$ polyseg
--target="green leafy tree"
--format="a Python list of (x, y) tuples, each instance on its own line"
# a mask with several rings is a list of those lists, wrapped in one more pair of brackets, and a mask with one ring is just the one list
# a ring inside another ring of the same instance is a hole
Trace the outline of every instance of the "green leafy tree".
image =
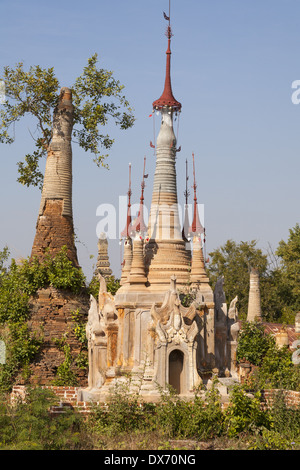
[(254, 431), (255, 429), (268, 428), (271, 426), (271, 417), (269, 412), (262, 409), (260, 398), (260, 394), (257, 392), (253, 398), (248, 396), (240, 385), (235, 385), (231, 391), (230, 403), (225, 412), (224, 427), (229, 437), (234, 437), (245, 431)]
[(289, 230), (289, 237), (287, 241), (281, 240), (276, 251), (276, 254), (279, 258), (281, 278), (281, 295), (284, 301), (284, 312), (287, 322), (294, 323), (295, 314), (300, 310), (300, 227), (298, 223), (296, 226)]
[(293, 363), (292, 358), (292, 352), (287, 347), (279, 348), (275, 345), (269, 348), (264, 356), (259, 368), (254, 372), (254, 378), (257, 385), (256, 386), (261, 388), (278, 389), (283, 389), (300, 391), (300, 366)]
[[(15, 138), (14, 132), (15, 124), (27, 115), (35, 119), (36, 127), (33, 133), (35, 144), (33, 152), (26, 154), (23, 161), (18, 162), (19, 182), (28, 186), (32, 185), (41, 187), (43, 176), (39, 166), (41, 158), (46, 155), (52, 139), (53, 123), (53, 112), (58, 104), (60, 85), (53, 68), (44, 69), (39, 66), (31, 66), (28, 71), (25, 70), (22, 61), (13, 68), (6, 66), (0, 79), (5, 82), (6, 99), (0, 111), (0, 143), (13, 143)], [(130, 128), (134, 122), (133, 113), (128, 101), (123, 94), (123, 85), (113, 77), (113, 73), (97, 66), (97, 53), (88, 59), (87, 65), (72, 87), (74, 111), (72, 138), (86, 151), (91, 152), (94, 156), (94, 160), (98, 166), (105, 165), (104, 161), (107, 155), (102, 152), (110, 149), (114, 141), (108, 134), (104, 134), (102, 130), (111, 119), (122, 129)]]
[(238, 340), (238, 344), (236, 354), (237, 361), (240, 362), (247, 361), (256, 366), (260, 366), (262, 362), (264, 357), (268, 351), (275, 343), (274, 338), (269, 335), (265, 333), (263, 325), (257, 322), (243, 322), (242, 328), (239, 334)]
[[(294, 260), (293, 267), (293, 274), (288, 274), (289, 270), (287, 266), (288, 262), (281, 260), (282, 253), (286, 248), (285, 242), (280, 242), (280, 246), (274, 254), (271, 248), (265, 253), (255, 245), (258, 243), (254, 240), (249, 242), (242, 242), (238, 243), (232, 240), (228, 240), (224, 245), (210, 253), (210, 260), (208, 271), (212, 286), (213, 288), (218, 278), (224, 276), (224, 286), (227, 302), (228, 304), (237, 294), (238, 298), (238, 306), (240, 318), (245, 319), (247, 314), (248, 304), (250, 273), (250, 268), (254, 267), (258, 268), (260, 277), (260, 286), (262, 313), (265, 320), (273, 322), (288, 322), (293, 323), (294, 317), (289, 314), (289, 304), (293, 309), (294, 314), (300, 307), (299, 300), (297, 296), (297, 255), (299, 261), (299, 254), (297, 251), (297, 244), (294, 239), (290, 248), (293, 253)], [(294, 293), (291, 293), (291, 286), (294, 286)]]
[(243, 242), (238, 243), (232, 240), (228, 240), (224, 245), (210, 253), (210, 262), (208, 268), (209, 276), (213, 289), (218, 278), (224, 276), (224, 289), (226, 294), (226, 298), (228, 303), (237, 295), (239, 304), (239, 313), (242, 318), (246, 316), (247, 312), (249, 289), (249, 279), (251, 267), (259, 268), (260, 276), (266, 275), (268, 266), (268, 262), (267, 255), (263, 254), (262, 250), (256, 247), (257, 242), (255, 240), (248, 242)]
[(5, 275), (5, 274), (7, 271), (5, 264), (8, 260), (9, 256), (9, 250), (7, 246), (5, 246), (3, 250), (0, 250), (0, 284), (1, 282), (1, 276)]

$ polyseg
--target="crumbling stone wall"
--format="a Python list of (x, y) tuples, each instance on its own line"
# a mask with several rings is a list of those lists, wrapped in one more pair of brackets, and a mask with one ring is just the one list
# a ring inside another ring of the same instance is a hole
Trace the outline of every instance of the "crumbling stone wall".
[[(31, 316), (29, 323), (30, 330), (38, 335), (43, 337), (43, 344), (34, 362), (30, 365), (31, 373), (30, 381), (32, 384), (45, 385), (51, 384), (56, 377), (57, 368), (64, 362), (65, 358), (64, 352), (59, 349), (56, 340), (62, 340), (64, 337), (70, 347), (71, 354), (74, 359), (79, 354), (82, 345), (75, 335), (74, 332), (75, 323), (72, 317), (75, 311), (79, 310), (80, 316), (80, 321), (86, 323), (88, 314), (89, 304), (89, 296), (85, 293), (77, 295), (71, 292), (61, 291), (52, 287), (39, 290), (32, 298), (30, 302)], [(87, 386), (87, 369), (80, 369), (74, 365), (73, 369), (78, 379), (78, 385), (83, 386)]]

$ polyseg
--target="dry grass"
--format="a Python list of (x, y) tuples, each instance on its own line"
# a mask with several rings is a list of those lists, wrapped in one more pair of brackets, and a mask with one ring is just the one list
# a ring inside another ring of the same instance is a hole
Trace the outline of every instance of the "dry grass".
[(246, 450), (248, 447), (248, 442), (247, 438), (243, 439), (232, 439), (224, 437), (203, 441), (184, 439), (169, 439), (161, 433), (152, 431), (154, 432), (132, 432), (121, 435), (111, 436), (102, 435), (95, 438), (94, 448), (98, 450), (138, 450), (136, 451), (149, 450), (224, 450)]

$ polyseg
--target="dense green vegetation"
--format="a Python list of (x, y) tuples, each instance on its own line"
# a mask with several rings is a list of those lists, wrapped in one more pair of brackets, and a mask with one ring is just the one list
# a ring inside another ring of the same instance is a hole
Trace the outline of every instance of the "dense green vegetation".
[(294, 364), (291, 350), (287, 347), (278, 348), (272, 335), (266, 334), (262, 324), (258, 323), (254, 323), (244, 322), (241, 332), (239, 334), (236, 358), (239, 363), (246, 361), (254, 366), (253, 371), (249, 378), (248, 387), (255, 390), (268, 389), (286, 389), (300, 391), (300, 366)]
[(294, 324), (295, 315), (300, 309), (300, 227), (297, 223), (291, 230), (287, 241), (281, 240), (276, 250), (269, 249), (267, 254), (257, 247), (257, 241), (243, 242), (238, 243), (229, 239), (225, 244), (210, 253), (210, 261), (208, 267), (208, 271), (211, 283), (213, 288), (219, 277), (224, 277), (224, 287), (227, 303), (230, 303), (232, 299), (238, 296), (238, 308), (240, 318), (245, 319), (247, 314), (250, 267), (258, 268), (260, 275), (260, 283), (262, 310), (265, 321)]
[(42, 332), (38, 335), (31, 332), (28, 323), (31, 314), (29, 301), (31, 297), (39, 289), (49, 286), (70, 291), (79, 294), (85, 287), (85, 277), (81, 269), (75, 268), (67, 256), (65, 247), (54, 257), (48, 254), (42, 264), (37, 258), (21, 260), (18, 264), (13, 258), (9, 267), (5, 267), (10, 255), (6, 247), (0, 254), (0, 338), (6, 343), (6, 359), (5, 364), (0, 364), (0, 390), (9, 390), (16, 375), (20, 372), (24, 379), (28, 378), (30, 364), (34, 358), (43, 342)]
[[(43, 343), (43, 333), (37, 334), (32, 332), (27, 324), (31, 317), (30, 304), (30, 299), (39, 289), (52, 286), (58, 289), (87, 296), (91, 293), (97, 297), (99, 290), (99, 281), (94, 277), (87, 287), (85, 277), (81, 269), (74, 266), (67, 256), (67, 251), (65, 247), (53, 258), (49, 252), (42, 263), (37, 258), (23, 259), (17, 263), (13, 258), (8, 267), (9, 251), (6, 246), (0, 253), (0, 339), (6, 343), (6, 364), (0, 364), (0, 391), (9, 391), (16, 375), (20, 374), (25, 381), (30, 377), (29, 365), (35, 357)], [(77, 379), (72, 370), (73, 358), (66, 338), (57, 338), (56, 345), (64, 354), (65, 359), (58, 368), (54, 385), (77, 385)], [(88, 369), (87, 355), (83, 352), (87, 350), (87, 343), (85, 331), (86, 321), (82, 320), (79, 311), (73, 311), (73, 334), (82, 345), (83, 354), (76, 356), (77, 366)], [(119, 281), (112, 276), (107, 283), (107, 290), (114, 294), (119, 286)]]
[(67, 409), (63, 414), (53, 417), (49, 412), (52, 406), (57, 405), (57, 399), (50, 390), (37, 388), (29, 389), (25, 401), (20, 400), (11, 405), (4, 397), (0, 403), (0, 450), (76, 450), (91, 449), (109, 450), (113, 449), (126, 450), (200, 449), (204, 448), (225, 449), (258, 449), (275, 450), (300, 449), (299, 427), (300, 423), (300, 410), (295, 408), (287, 408), (280, 394), (275, 395), (272, 406), (268, 409), (262, 407), (259, 394), (250, 397), (240, 385), (232, 388), (229, 406), (222, 409), (220, 396), (214, 382), (212, 388), (203, 395), (199, 391), (191, 401), (181, 400), (174, 392), (162, 393), (158, 403), (144, 403), (139, 401), (137, 396), (128, 394), (128, 384), (116, 387), (105, 407), (96, 404), (86, 419), (75, 410)]

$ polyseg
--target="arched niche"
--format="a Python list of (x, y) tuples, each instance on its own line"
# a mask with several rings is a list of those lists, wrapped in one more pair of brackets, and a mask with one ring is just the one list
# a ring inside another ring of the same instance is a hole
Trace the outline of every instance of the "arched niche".
[(186, 373), (185, 354), (179, 349), (174, 349), (169, 353), (168, 364), (169, 375), (168, 379), (169, 385), (179, 394), (183, 394), (186, 390)]

